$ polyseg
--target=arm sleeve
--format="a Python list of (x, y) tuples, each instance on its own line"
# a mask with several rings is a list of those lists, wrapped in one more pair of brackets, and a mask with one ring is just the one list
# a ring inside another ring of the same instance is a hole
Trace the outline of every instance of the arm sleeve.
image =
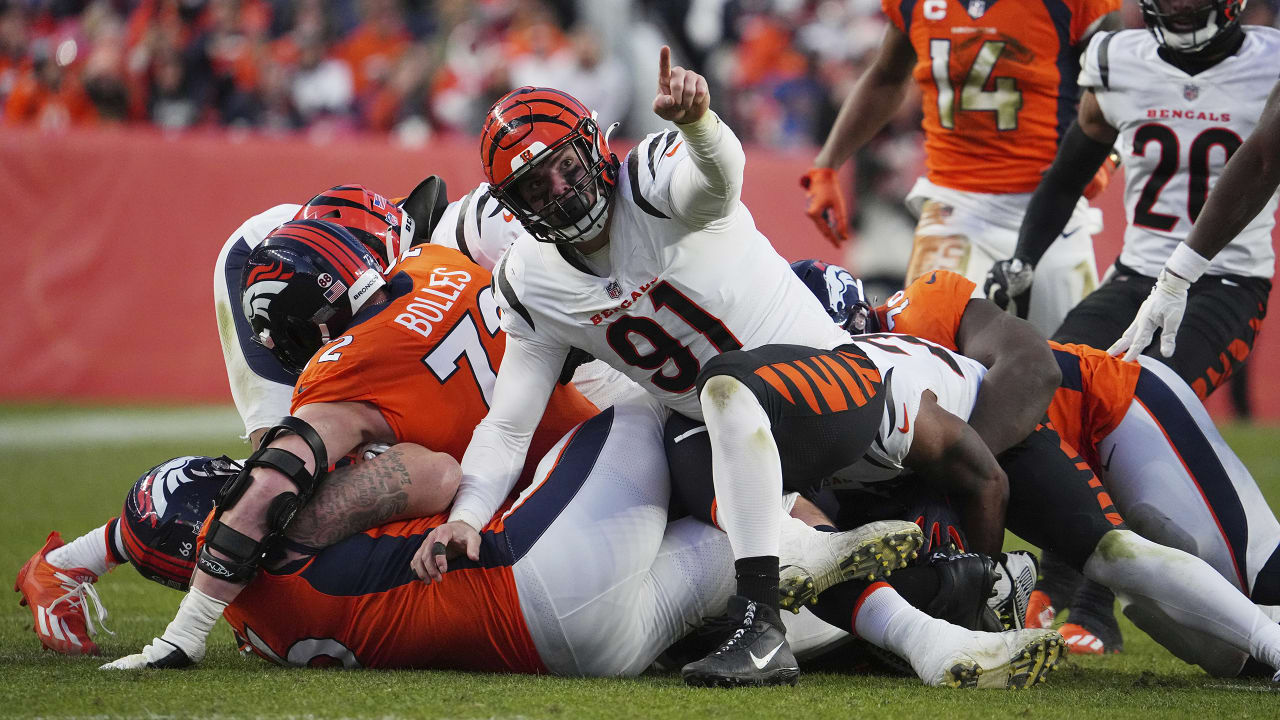
[(462, 479), (449, 517), (450, 521), (462, 520), (480, 531), (512, 490), (522, 470), (531, 439), (547, 405), (568, 349), (539, 344), (529, 339), (513, 335), (508, 337), (502, 363), (495, 382), (492, 405), (484, 420), (478, 425), (461, 461)]
[(1073, 214), (1076, 204), (1087, 186), (1110, 153), (1113, 146), (1090, 139), (1080, 127), (1078, 122), (1073, 122), (1061, 144), (1054, 162), (1031, 197), (1020, 229), (1014, 256), (1022, 258), (1035, 266), (1058, 237)]
[(673, 169), (669, 189), (672, 210), (676, 216), (686, 223), (698, 227), (706, 226), (731, 214), (739, 204), (746, 158), (741, 143), (729, 127), (712, 111), (708, 110), (697, 122), (677, 126), (684, 142), (685, 156)]

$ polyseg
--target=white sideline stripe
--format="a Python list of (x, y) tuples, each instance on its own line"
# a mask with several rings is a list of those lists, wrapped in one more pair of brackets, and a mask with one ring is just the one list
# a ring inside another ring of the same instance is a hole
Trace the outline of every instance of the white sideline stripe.
[(244, 427), (234, 407), (146, 410), (139, 409), (36, 412), (29, 416), (17, 416), (0, 419), (0, 449), (63, 447), (69, 444), (85, 444), (92, 443), (111, 444), (135, 442), (221, 438), (231, 441), (243, 434)]

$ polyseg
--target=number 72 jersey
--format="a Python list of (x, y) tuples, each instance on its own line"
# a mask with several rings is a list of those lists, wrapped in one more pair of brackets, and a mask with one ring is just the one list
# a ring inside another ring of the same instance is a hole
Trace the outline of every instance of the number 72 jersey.
[(909, 37), (917, 57), (913, 75), (922, 91), (928, 179), (936, 185), (964, 191), (991, 193), (1024, 193), (1033, 191), (1056, 154), (1058, 143), (1075, 116), (1078, 99), (1076, 47), (1089, 27), (1102, 16), (1120, 8), (1120, 0), (882, 0), (882, 6), (892, 25)]
[[(492, 291), (490, 274), (455, 250), (433, 245), (422, 245), (409, 250), (388, 281), (389, 302), (357, 315), (347, 332), (326, 344), (312, 357), (295, 386), (291, 410), (317, 402), (367, 402), (377, 407), (400, 442), (412, 442), (460, 460), (474, 429), (487, 413), (506, 340), (500, 331), (498, 309)], [(571, 386), (556, 387), (532, 441), (527, 479), (538, 459), (572, 427), (596, 414), (596, 408)]]
[[(1155, 39), (1146, 30), (1129, 30), (1095, 36), (1083, 56), (1080, 85), (1093, 91), (1106, 121), (1120, 132), (1125, 178), (1125, 207), (1128, 222), (1120, 262), (1142, 274), (1155, 277), (1176, 245), (1187, 236), (1225, 164), (1256, 127), (1268, 94), (1280, 75), (1280, 29), (1246, 25), (1244, 43), (1236, 53), (1193, 76), (1161, 59)], [(1274, 195), (1265, 209), (1215, 257), (1209, 273), (1271, 278), (1274, 264), (1271, 236), (1277, 202)]]

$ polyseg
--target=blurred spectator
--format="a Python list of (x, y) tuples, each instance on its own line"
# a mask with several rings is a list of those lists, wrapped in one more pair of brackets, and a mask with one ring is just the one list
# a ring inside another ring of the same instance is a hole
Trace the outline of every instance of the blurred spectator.
[(298, 49), (298, 67), (291, 81), (291, 99), (295, 110), (305, 122), (309, 123), (324, 117), (338, 119), (345, 118), (350, 114), (354, 97), (354, 78), (350, 67), (344, 60), (327, 56), (324, 38), (318, 31), (308, 29), (295, 33), (295, 39)]
[(97, 116), (92, 104), (72, 67), (77, 58), (77, 44), (73, 39), (45, 37), (34, 40), (30, 45), (29, 64), (19, 73), (13, 88), (5, 102), (5, 121), (14, 124), (26, 124), (53, 130), (94, 122)]

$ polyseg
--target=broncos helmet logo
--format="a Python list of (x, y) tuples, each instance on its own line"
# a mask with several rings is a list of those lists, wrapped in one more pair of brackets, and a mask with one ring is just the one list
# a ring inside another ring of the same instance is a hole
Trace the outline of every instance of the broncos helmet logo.
[[(272, 301), (288, 287), (288, 282), (281, 280), (271, 280), (259, 279), (246, 287), (242, 296), (242, 309), (245, 316), (250, 319), (251, 325), (268, 328), (270, 324), (269, 306)], [(259, 340), (269, 340), (269, 336), (259, 336)]]

